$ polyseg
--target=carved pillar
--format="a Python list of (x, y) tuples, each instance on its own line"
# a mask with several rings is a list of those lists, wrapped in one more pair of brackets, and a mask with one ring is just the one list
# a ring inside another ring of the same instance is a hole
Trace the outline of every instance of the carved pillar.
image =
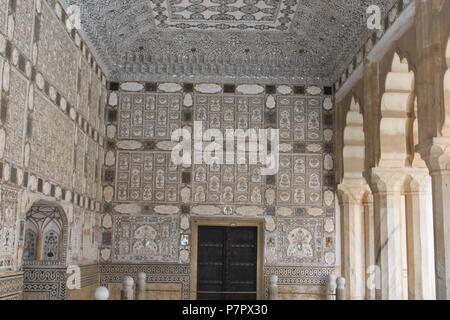
[(384, 169), (376, 168), (372, 170), (372, 190), (374, 198), (375, 236), (375, 244), (376, 262), (380, 270), (379, 288), (377, 288), (376, 293), (377, 299), (388, 300), (401, 300), (403, 297), (402, 272), (402, 245), (401, 222), (401, 186), (404, 179), (404, 173), (395, 169)]
[(346, 184), (340, 184), (338, 187), (338, 193), (341, 210), (341, 224), (342, 260), (342, 274), (347, 280), (347, 289), (348, 298), (354, 300), (360, 300), (365, 299), (365, 248), (364, 225), (364, 209), (363, 200), (366, 193), (370, 192), (368, 185), (361, 181), (361, 184), (356, 184), (352, 185)]
[(434, 229), (436, 291), (436, 298), (442, 300), (450, 300), (450, 138), (434, 138), (432, 144), (432, 146), (422, 151), (421, 153), (429, 168), (432, 181)]
[(373, 275), (376, 277), (376, 272), (375, 265), (376, 267), (375, 254), (375, 235), (374, 218), (373, 195), (369, 192), (363, 200), (364, 210), (364, 225), (365, 247), (365, 257), (366, 287), (366, 300), (376, 300), (375, 284), (376, 286), (376, 279), (375, 277), (375, 281), (369, 284), (370, 280), (369, 278)]
[(431, 178), (427, 169), (412, 169), (409, 174), (410, 180), (409, 187), (405, 188), (406, 210), (407, 234), (408, 281), (408, 295), (409, 299), (414, 300), (435, 299), (435, 290), (434, 279), (435, 275), (434, 268), (434, 262), (433, 225), (432, 218), (433, 212), (429, 202), (429, 197), (431, 193)]
[(417, 149), (427, 164), (432, 180), (435, 256), (436, 299), (450, 300), (450, 149), (450, 129), (448, 122), (449, 111), (446, 105), (443, 81), (443, 76), (448, 67), (445, 57), (445, 48), (449, 34), (448, 23), (448, 14), (450, 7), (449, 1), (442, 0), (416, 1), (416, 40), (418, 61), (417, 62), (417, 84), (419, 143)]
[(36, 255), (35, 253), (36, 260), (43, 260), (44, 258), (44, 252), (43, 254), (44, 248), (44, 239), (43, 230), (41, 230), (38, 228), (37, 227), (36, 238)]

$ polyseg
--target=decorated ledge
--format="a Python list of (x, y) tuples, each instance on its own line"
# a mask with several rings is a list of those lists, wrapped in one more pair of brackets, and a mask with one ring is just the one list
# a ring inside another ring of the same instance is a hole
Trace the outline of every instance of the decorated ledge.
[[(253, 84), (232, 84), (214, 83), (158, 82), (108, 82), (107, 86), (110, 91), (109, 105), (114, 106), (118, 105), (118, 95), (114, 92), (121, 92), (174, 93), (184, 93), (190, 96), (192, 93), (209, 94), (231, 94), (254, 95), (264, 94), (273, 95), (277, 94), (280, 95), (301, 95), (314, 96), (323, 95), (332, 97), (333, 93), (333, 87), (310, 85), (287, 85), (283, 84), (277, 85)], [(188, 107), (193, 104), (189, 98), (183, 103)]]

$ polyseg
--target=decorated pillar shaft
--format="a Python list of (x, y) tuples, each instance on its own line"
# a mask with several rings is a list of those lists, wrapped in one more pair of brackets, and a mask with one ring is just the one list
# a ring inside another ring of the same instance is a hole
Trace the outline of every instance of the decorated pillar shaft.
[(434, 219), (435, 247), (435, 261), (436, 283), (436, 299), (446, 300), (450, 300), (450, 170), (446, 170), (444, 171), (436, 171), (432, 172), (433, 203)]
[(376, 294), (377, 299), (388, 300), (399, 300), (403, 298), (402, 269), (402, 244), (401, 221), (401, 201), (400, 184), (404, 177), (394, 170), (382, 171), (375, 169), (372, 178), (373, 182), (375, 229), (375, 243), (376, 263), (379, 269), (379, 276)]
[(343, 275), (347, 282), (347, 295), (349, 299), (356, 300), (360, 300), (365, 299), (365, 247), (364, 224), (364, 208), (363, 199), (369, 187), (365, 184), (353, 186), (342, 184), (338, 188), (339, 199), (341, 210), (342, 224), (341, 228), (342, 234), (342, 257)]
[(426, 161), (430, 172), (432, 183), (433, 215), (434, 233), (435, 276), (436, 278), (436, 299), (443, 300), (450, 300), (450, 138), (435, 138), (430, 142), (430, 146), (420, 149), (422, 156)]
[(433, 213), (431, 201), (431, 179), (427, 170), (420, 169), (410, 175), (411, 179), (409, 186), (405, 192), (406, 206), (407, 240), (408, 278), (408, 295), (409, 299), (414, 300), (435, 299), (434, 268), (433, 217)]

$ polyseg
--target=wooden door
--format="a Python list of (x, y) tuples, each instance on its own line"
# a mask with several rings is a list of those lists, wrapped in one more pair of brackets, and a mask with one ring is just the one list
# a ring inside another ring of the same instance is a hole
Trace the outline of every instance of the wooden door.
[(197, 299), (202, 300), (255, 300), (257, 287), (257, 227), (231, 227), (199, 226), (198, 231), (197, 291), (201, 291), (197, 295)]

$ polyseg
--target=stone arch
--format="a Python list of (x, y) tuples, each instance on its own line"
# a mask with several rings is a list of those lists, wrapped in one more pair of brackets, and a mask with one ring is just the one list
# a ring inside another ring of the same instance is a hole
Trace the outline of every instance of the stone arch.
[(346, 119), (346, 126), (344, 130), (343, 141), (343, 162), (344, 172), (343, 183), (349, 180), (359, 179), (363, 179), (363, 173), (365, 169), (365, 141), (363, 117), (359, 103), (352, 97), (349, 110)]
[(380, 139), (380, 154), (379, 167), (401, 167), (410, 166), (413, 158), (412, 151), (409, 144), (412, 125), (412, 110), (414, 103), (414, 85), (415, 78), (413, 72), (409, 70), (409, 64), (406, 58), (403, 59), (395, 52), (392, 63), (391, 70), (387, 75), (385, 86), (385, 92), (382, 97), (381, 104)]
[(67, 262), (68, 240), (68, 219), (63, 209), (58, 204), (43, 200), (38, 200), (32, 204), (26, 214), (25, 227), (25, 231), (24, 265), (58, 265), (65, 266)]

